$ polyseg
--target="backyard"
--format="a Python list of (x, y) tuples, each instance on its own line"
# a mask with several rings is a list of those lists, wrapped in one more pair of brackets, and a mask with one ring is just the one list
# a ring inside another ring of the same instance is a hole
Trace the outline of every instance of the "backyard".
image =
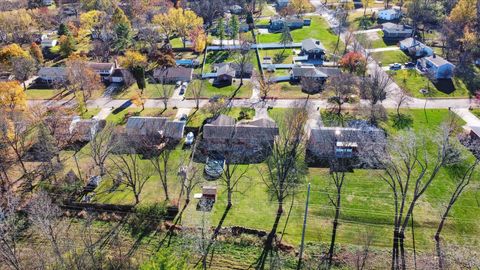
[(395, 51), (390, 51), (374, 52), (369, 55), (378, 62), (380, 66), (387, 66), (394, 63), (400, 63), (402, 64), (406, 62), (410, 62), (411, 61), (410, 57), (400, 50), (393, 50)]

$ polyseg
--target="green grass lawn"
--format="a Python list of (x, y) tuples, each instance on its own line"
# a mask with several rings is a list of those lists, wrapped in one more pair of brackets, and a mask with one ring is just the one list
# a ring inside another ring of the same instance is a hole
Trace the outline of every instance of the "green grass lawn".
[[(338, 245), (361, 245), (361, 234), (370, 230), (373, 234), (372, 247), (390, 249), (392, 239), (393, 199), (388, 185), (380, 179), (381, 170), (357, 170), (346, 175), (337, 240)], [(334, 209), (329, 202), (329, 195), (333, 195), (328, 169), (310, 168), (303, 184), (298, 186), (289, 221), (284, 237), (285, 242), (298, 246), (300, 242), (307, 182), (312, 185), (307, 223), (306, 243), (326, 243), (330, 240), (331, 224)], [(261, 175), (265, 175), (265, 164), (253, 164), (249, 166), (243, 165), (237, 169), (246, 169), (245, 178), (241, 179), (237, 191), (233, 196), (233, 205), (225, 221), (224, 226), (234, 225), (265, 230), (269, 230), (272, 225), (277, 205), (270, 199)], [(415, 232), (416, 246), (419, 251), (431, 251), (434, 247), (433, 236), (441, 214), (453, 188), (453, 178), (450, 169), (443, 169), (415, 207)], [(476, 195), (475, 190), (469, 189), (459, 200), (452, 210), (451, 216), (447, 221), (443, 234), (444, 239), (450, 243), (478, 246), (480, 242), (480, 226), (474, 219), (480, 212), (475, 199)], [(425, 117), (424, 110), (402, 110), (406, 117), (411, 118), (411, 128), (418, 133), (436, 129), (449, 117), (449, 111), (445, 109), (439, 110), (427, 110), (427, 120)], [(130, 203), (134, 200), (127, 191), (107, 192), (110, 183), (106, 180), (98, 190), (97, 201), (108, 203)], [(223, 213), (227, 198), (224, 186), (218, 181), (203, 183), (210, 185), (216, 185), (219, 189), (218, 198), (211, 213), (207, 214), (210, 226), (215, 226)], [(157, 177), (153, 176), (147, 184), (143, 196), (143, 203), (162, 201), (164, 197)], [(189, 155), (189, 151), (175, 150), (170, 172), (171, 190), (173, 195), (178, 189), (178, 182), (175, 175), (179, 164)], [(199, 224), (202, 213), (195, 210), (195, 199), (187, 208), (182, 221), (184, 226), (195, 226)], [(389, 120), (381, 124), (390, 136), (398, 132), (393, 126), (393, 121)], [(273, 109), (268, 112), (274, 117), (281, 117), (285, 110)], [(412, 246), (410, 229), (407, 231), (406, 249), (410, 250)], [(285, 204), (285, 215), (290, 209), (290, 197)], [(284, 228), (285, 216), (281, 220), (280, 228)], [(196, 164), (203, 170), (203, 164)]]
[[(278, 83), (280, 87), (279, 91), (275, 92), (269, 93), (269, 96), (284, 99), (303, 98), (307, 98), (308, 96), (306, 93), (302, 92), (301, 87), (300, 85), (293, 85), (288, 82), (282, 82)], [(314, 95), (310, 95), (309, 99), (310, 98), (320, 98), (320, 94), (316, 94)]]
[[(356, 35), (356, 39), (366, 48), (384, 48), (392, 46), (396, 47), (396, 42), (391, 42), (387, 44), (384, 40), (383, 37), (383, 32), (380, 30), (375, 33), (361, 33)], [(377, 38), (372, 38), (372, 36), (375, 36), (376, 34)]]
[[(327, 22), (322, 18), (318, 16), (314, 16), (310, 18), (312, 19), (311, 26), (304, 27), (301, 29), (292, 30), (291, 33), (294, 42), (300, 42), (305, 39), (312, 38), (320, 40), (325, 47), (328, 52), (332, 53), (336, 45), (337, 37), (330, 29)], [(273, 33), (271, 34), (264, 34), (258, 35), (258, 42), (262, 43), (280, 42), (281, 33)], [(343, 50), (344, 45), (340, 40), (340, 49)]]
[[(419, 91), (422, 89), (426, 89), (430, 88), (430, 91), (427, 97), (449, 97), (466, 98), (469, 96), (469, 92), (465, 84), (458, 77), (454, 77), (454, 78), (447, 86), (442, 82), (437, 82), (436, 85), (431, 83), (426, 77), (420, 74), (415, 70), (400, 70), (398, 71), (389, 71), (392, 77), (398, 85), (408, 92), (411, 95), (415, 97), (424, 98), (425, 96)], [(440, 90), (441, 86), (449, 89), (441, 92)], [(448, 92), (452, 90), (453, 86), (454, 91), (450, 93)]]
[(381, 63), (381, 66), (387, 66), (394, 63), (403, 63), (411, 61), (410, 57), (408, 57), (405, 53), (400, 50), (397, 50), (393, 51), (375, 52), (371, 53), (371, 57), (375, 59), (377, 62)]
[(271, 57), (274, 64), (291, 64), (293, 61), (294, 54), (292, 49), (288, 49), (284, 50), (283, 49), (279, 49), (277, 50), (259, 50), (261, 61), (265, 57)]
[(26, 93), (27, 99), (38, 100), (45, 99), (49, 99), (59, 93), (59, 90), (55, 89), (27, 89)]
[(372, 13), (371, 11), (367, 9), (366, 15), (364, 18), (364, 14), (363, 9), (360, 11), (350, 12), (348, 18), (348, 28), (354, 31), (359, 30), (363, 30), (368, 29), (373, 27), (378, 23), (374, 20), (370, 20)]
[(91, 109), (87, 109), (89, 110), (80, 115), (82, 119), (90, 119), (98, 114), (101, 110), (100, 108), (89, 108)]
[(145, 108), (142, 112), (140, 108), (127, 108), (116, 114), (112, 113), (105, 119), (109, 122), (111, 122), (117, 125), (124, 125), (128, 119), (128, 116), (158, 116), (167, 117), (173, 119), (176, 114), (176, 109), (169, 109), (165, 110), (158, 108)]
[[(148, 98), (152, 99), (159, 98), (163, 98), (163, 87), (167, 87), (168, 90), (166, 90), (170, 93), (170, 97), (173, 93), (175, 86), (174, 84), (164, 85), (155, 83), (151, 83), (147, 82), (146, 87), (144, 90), (144, 98)], [(121, 99), (130, 99), (135, 92), (139, 91), (138, 87), (136, 83), (133, 84), (133, 85), (123, 91), (116, 94), (114, 98)]]
[[(238, 88), (240, 81), (239, 79), (235, 79), (234, 83), (232, 85), (219, 88), (213, 85), (208, 81), (204, 81), (203, 88), (201, 94), (201, 98), (209, 98), (218, 95), (230, 97)], [(235, 98), (250, 98), (252, 94), (252, 85), (250, 81), (244, 80), (243, 85), (238, 91), (235, 96)], [(185, 96), (187, 98), (194, 98), (192, 92), (187, 89)]]
[[(238, 120), (247, 120), (252, 119), (255, 115), (255, 110), (251, 108), (243, 108), (233, 107), (228, 109), (229, 110), (225, 112), (225, 114)], [(187, 127), (196, 128), (200, 128), (204, 122), (207, 118), (211, 117), (212, 116), (202, 110), (198, 110), (196, 111), (192, 111), (188, 118), (187, 123)], [(240, 117), (241, 113), (243, 114), (244, 118)]]
[(475, 115), (480, 118), (480, 109), (475, 109), (471, 110), (471, 112)]

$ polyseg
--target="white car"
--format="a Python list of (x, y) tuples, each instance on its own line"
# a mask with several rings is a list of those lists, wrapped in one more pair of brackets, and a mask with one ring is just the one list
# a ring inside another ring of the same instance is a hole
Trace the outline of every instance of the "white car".
[(178, 87), (182, 85), (182, 81), (177, 81), (176, 83), (176, 87)]
[(194, 139), (194, 134), (191, 132), (190, 132), (186, 135), (185, 144), (187, 145), (191, 145), (193, 143)]
[(188, 82), (184, 82), (181, 84), (183, 88), (184, 86), (185, 88), (188, 86)]

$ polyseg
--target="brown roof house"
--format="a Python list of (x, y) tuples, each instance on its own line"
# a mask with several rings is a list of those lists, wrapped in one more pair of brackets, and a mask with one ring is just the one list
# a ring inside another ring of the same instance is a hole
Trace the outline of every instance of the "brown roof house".
[(180, 66), (176, 67), (170, 67), (165, 69), (159, 68), (158, 68), (154, 70), (154, 74), (153, 76), (156, 81), (160, 83), (174, 83), (178, 81), (186, 82), (190, 82), (192, 80), (193, 76), (193, 71), (195, 71), (191, 68), (187, 68)]
[(165, 117), (138, 117), (137, 116), (128, 118), (125, 129), (121, 133), (120, 135), (126, 144), (138, 152), (145, 153), (150, 152), (161, 146), (164, 142), (168, 146), (177, 144), (183, 137), (185, 125), (185, 121), (173, 121)]
[(368, 152), (378, 151), (378, 148), (386, 148), (386, 137), (384, 131), (374, 127), (368, 126), (364, 127), (323, 127), (310, 130), (310, 136), (307, 144), (306, 155), (308, 163), (312, 165), (317, 165), (321, 167), (329, 167), (342, 165), (344, 170), (350, 170), (354, 168), (375, 168), (375, 157), (368, 158)]
[(201, 162), (205, 162), (207, 157), (227, 159), (232, 163), (237, 163), (244, 164), (261, 162), (270, 154), (275, 138), (279, 133), (277, 125), (273, 120), (266, 118), (261, 118), (253, 120), (246, 120), (237, 122), (235, 119), (225, 115), (220, 115), (210, 123), (204, 125), (203, 130), (203, 137), (198, 146), (199, 152), (203, 154), (198, 156)]
[(115, 66), (115, 64), (113, 63), (106, 63), (92, 62), (88, 62), (87, 65), (90, 68), (94, 71), (99, 75), (103, 77), (107, 77), (111, 75), (113, 73)]

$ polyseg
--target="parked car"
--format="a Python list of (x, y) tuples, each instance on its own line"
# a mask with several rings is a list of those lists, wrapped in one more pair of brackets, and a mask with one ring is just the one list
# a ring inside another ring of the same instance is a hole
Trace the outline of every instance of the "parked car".
[(181, 121), (187, 121), (188, 117), (187, 114), (182, 114), (182, 116), (178, 119)]
[(414, 68), (415, 67), (415, 63), (411, 62), (408, 62), (404, 64), (405, 68)]
[(400, 70), (402, 67), (403, 66), (399, 63), (395, 63), (390, 65), (390, 70)]
[(176, 87), (178, 87), (182, 85), (182, 81), (177, 81), (176, 83)]
[(188, 86), (188, 82), (184, 82), (181, 84), (183, 88), (184, 86), (185, 88)]
[(193, 132), (188, 132), (190, 133), (187, 133), (185, 140), (185, 145), (190, 145), (192, 144), (194, 140), (194, 136)]
[(185, 89), (186, 88), (182, 87), (179, 92), (179, 95), (183, 95), (185, 93)]

